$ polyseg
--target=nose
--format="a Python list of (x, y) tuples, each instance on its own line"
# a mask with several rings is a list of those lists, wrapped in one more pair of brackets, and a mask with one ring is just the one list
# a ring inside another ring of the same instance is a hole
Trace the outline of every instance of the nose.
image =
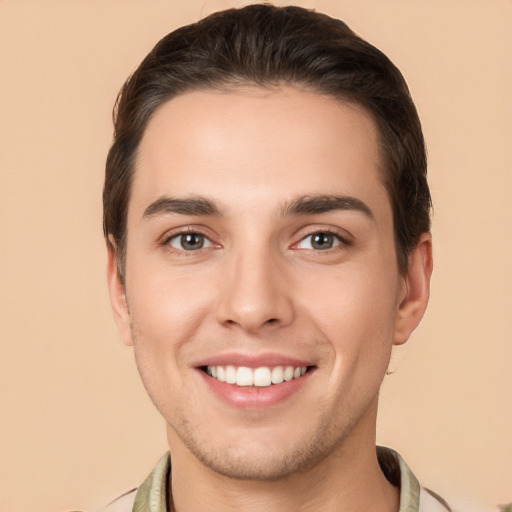
[(292, 299), (292, 287), (286, 271), (276, 258), (267, 250), (236, 255), (227, 265), (226, 271), (219, 285), (219, 301), (217, 311), (217, 318), (220, 323), (229, 327), (237, 326), (251, 334), (256, 334), (266, 330), (285, 326), (291, 323), (294, 314)]

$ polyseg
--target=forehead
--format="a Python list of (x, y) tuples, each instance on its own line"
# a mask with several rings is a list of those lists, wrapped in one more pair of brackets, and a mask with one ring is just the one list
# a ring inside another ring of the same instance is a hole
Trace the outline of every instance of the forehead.
[(361, 107), (306, 91), (287, 87), (276, 89), (247, 88), (230, 92), (206, 91), (195, 91), (178, 96), (159, 107), (149, 122), (139, 148), (130, 204), (130, 211), (142, 208), (159, 197), (192, 194), (202, 195), (233, 203), (240, 197), (239, 208), (252, 204), (289, 199), (296, 195), (336, 193), (345, 194), (367, 194), (372, 191), (387, 196), (381, 182), (381, 162), (376, 125), (370, 115)]

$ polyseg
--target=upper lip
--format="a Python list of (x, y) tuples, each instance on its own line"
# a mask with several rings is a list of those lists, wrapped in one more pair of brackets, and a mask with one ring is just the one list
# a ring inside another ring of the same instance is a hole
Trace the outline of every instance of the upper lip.
[(312, 366), (311, 361), (306, 360), (277, 353), (265, 353), (257, 355), (253, 355), (238, 353), (225, 353), (211, 356), (196, 362), (192, 366), (196, 367), (213, 366), (225, 366), (230, 365), (239, 367), (242, 366), (252, 368), (264, 367), (287, 366), (299, 367)]

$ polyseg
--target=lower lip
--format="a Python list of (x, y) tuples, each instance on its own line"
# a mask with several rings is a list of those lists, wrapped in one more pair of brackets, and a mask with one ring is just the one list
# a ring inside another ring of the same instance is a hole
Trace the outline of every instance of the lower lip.
[(290, 381), (264, 387), (249, 386), (245, 387), (222, 382), (208, 375), (203, 370), (198, 370), (207, 385), (212, 392), (230, 405), (236, 407), (250, 409), (257, 409), (269, 407), (276, 405), (284, 401), (299, 391), (302, 386), (308, 381), (312, 371), (310, 370), (300, 377)]

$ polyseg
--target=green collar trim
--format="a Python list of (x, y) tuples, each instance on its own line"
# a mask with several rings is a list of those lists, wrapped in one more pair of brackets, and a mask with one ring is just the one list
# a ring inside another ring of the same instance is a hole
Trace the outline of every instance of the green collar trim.
[(170, 453), (166, 452), (160, 459), (156, 466), (138, 490), (133, 507), (133, 512), (167, 512), (167, 483), (169, 480), (171, 466), (170, 459)]
[[(170, 453), (166, 452), (161, 458), (154, 469), (144, 482), (138, 489), (133, 507), (133, 512), (169, 512), (167, 506), (167, 487), (170, 475), (171, 467)], [(418, 512), (419, 508), (420, 486), (416, 478), (401, 456), (392, 449), (383, 447), (377, 447), (379, 458), (387, 457), (391, 456), (399, 467), (400, 475), (400, 505), (399, 512)]]

